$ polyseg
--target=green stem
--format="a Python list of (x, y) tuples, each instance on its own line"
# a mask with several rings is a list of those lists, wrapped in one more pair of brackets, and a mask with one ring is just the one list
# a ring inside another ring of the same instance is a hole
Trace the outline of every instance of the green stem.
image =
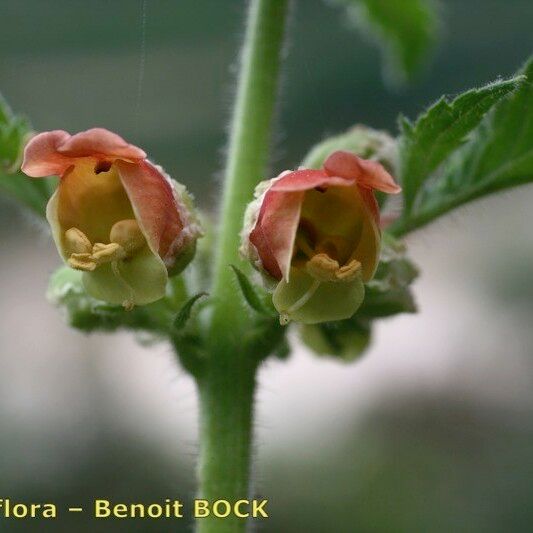
[(238, 250), (240, 242), (239, 236), (247, 203), (251, 201), (256, 184), (264, 178), (270, 149), (271, 131), (276, 100), (286, 15), (288, 10), (288, 0), (250, 0), (247, 27), (241, 57), (241, 61), (235, 105), (232, 119), (225, 176), (219, 236), (215, 259), (212, 296), (217, 300), (213, 320), (221, 328), (226, 327), (228, 315), (236, 319), (241, 307), (242, 300), (239, 292), (234, 289), (234, 275), (228, 265), (240, 262)]
[[(255, 385), (256, 363), (250, 354), (239, 352), (231, 363), (229, 354), (213, 354), (213, 359), (209, 361), (207, 371), (198, 381), (201, 423), (200, 432), (200, 456), (199, 471), (200, 487), (199, 498), (205, 499), (211, 502), (222, 499), (234, 502), (240, 499), (248, 499), (250, 495), (250, 460), (253, 425), (253, 401)], [(246, 520), (232, 515), (225, 518), (217, 518), (212, 514), (207, 517), (197, 519), (197, 533), (238, 533), (246, 530)]]
[[(246, 205), (252, 199), (255, 186), (264, 177), (268, 159), (282, 53), (284, 32), (289, 0), (250, 0), (246, 32), (243, 45), (234, 114), (232, 119), (223, 195), (221, 218), (214, 269), (212, 293), (212, 309), (208, 350), (209, 358), (197, 378), (200, 400), (200, 426), (199, 497), (211, 501), (222, 499), (233, 501), (250, 498), (250, 462), (253, 427), (253, 404), (258, 356), (246, 345), (245, 338), (251, 324), (243, 305), (242, 297), (237, 288), (230, 265), (238, 263), (239, 235)], [(201, 533), (234, 533), (246, 531), (246, 519), (236, 517), (218, 518), (212, 515), (197, 520), (197, 531)]]

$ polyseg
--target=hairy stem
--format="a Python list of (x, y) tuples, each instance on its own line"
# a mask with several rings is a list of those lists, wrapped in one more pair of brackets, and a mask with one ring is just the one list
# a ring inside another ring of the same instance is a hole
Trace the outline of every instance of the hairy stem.
[[(200, 444), (201, 448), (199, 469), (200, 487), (200, 498), (205, 499), (212, 503), (218, 499), (223, 499), (232, 502), (250, 497), (250, 460), (253, 425), (253, 402), (256, 366), (253, 357), (240, 351), (234, 354), (236, 360), (231, 364), (228, 357), (215, 357), (209, 361), (207, 372), (198, 381), (201, 411)], [(233, 533), (246, 531), (246, 520), (232, 515), (225, 518), (217, 518), (212, 514), (206, 518), (197, 518), (197, 532), (202, 533)], [(228, 372), (231, 367), (234, 371)]]
[(241, 297), (239, 292), (234, 290), (233, 273), (228, 265), (239, 262), (239, 237), (246, 205), (252, 198), (255, 185), (265, 177), (271, 138), (271, 129), (276, 100), (285, 22), (288, 9), (288, 0), (250, 0), (247, 27), (242, 52), (236, 99), (231, 125), (225, 176), (219, 236), (215, 259), (213, 295), (217, 300), (214, 315), (214, 321), (225, 325), (229, 314), (236, 320), (241, 307)]
[[(264, 176), (268, 159), (283, 43), (283, 38), (289, 0), (250, 0), (246, 32), (243, 45), (235, 106), (231, 127), (220, 224), (211, 294), (213, 302), (208, 346), (209, 358), (197, 378), (200, 400), (200, 462), (199, 467), (200, 497), (212, 502), (217, 499), (233, 501), (250, 498), (250, 463), (253, 423), (253, 404), (257, 358), (245, 340), (250, 325), (248, 316), (244, 309), (242, 297), (235, 283), (230, 265), (239, 262), (239, 235), (246, 205), (251, 200), (255, 186)], [(233, 533), (246, 531), (246, 519), (231, 515), (225, 519), (211, 515), (197, 520), (197, 531), (204, 533)]]

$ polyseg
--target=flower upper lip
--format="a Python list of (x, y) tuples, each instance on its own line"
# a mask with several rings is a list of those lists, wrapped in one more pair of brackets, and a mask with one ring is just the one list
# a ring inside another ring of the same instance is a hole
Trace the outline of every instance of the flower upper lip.
[(100, 160), (110, 160), (121, 159), (126, 161), (135, 162), (146, 159), (146, 153), (141, 149), (128, 143), (120, 136), (103, 128), (94, 128), (72, 135), (63, 130), (55, 130), (38, 134), (29, 141), (24, 152), (24, 158), (21, 168), (24, 173), (32, 177), (43, 177), (51, 175), (62, 175), (72, 164), (74, 159), (90, 157)]
[[(376, 232), (379, 232), (379, 208), (373, 194), (374, 189), (389, 193), (398, 193), (401, 189), (381, 164), (375, 161), (362, 159), (351, 153), (343, 151), (336, 151), (329, 156), (320, 170), (302, 169), (282, 173), (265, 192), (255, 225), (249, 236), (250, 241), (257, 249), (263, 266), (274, 278), (288, 280), (295, 242), (295, 238), (301, 214), (301, 207), (306, 191), (315, 190), (326, 190), (330, 187), (357, 187), (365, 208), (375, 221)], [(371, 276), (371, 271), (366, 271), (365, 277)]]

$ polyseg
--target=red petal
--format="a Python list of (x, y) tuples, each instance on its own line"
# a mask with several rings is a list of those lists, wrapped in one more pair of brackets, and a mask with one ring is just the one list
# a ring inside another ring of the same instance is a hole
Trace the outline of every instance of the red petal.
[(68, 168), (74, 164), (76, 158), (88, 157), (103, 158), (113, 161), (118, 158), (133, 161), (144, 159), (146, 155), (143, 150), (127, 143), (119, 136), (103, 128), (95, 128), (79, 133), (73, 136), (62, 130), (57, 130), (41, 133), (32, 138), (25, 147), (22, 171), (32, 177), (41, 177), (53, 175), (62, 175)]
[(285, 174), (276, 181), (270, 189), (274, 191), (283, 191), (287, 192), (294, 191), (303, 191), (310, 190), (317, 187), (330, 186), (349, 186), (353, 185), (353, 179), (336, 176), (329, 176), (322, 170), (309, 170), (305, 169), (291, 172)]
[(61, 175), (67, 168), (73, 164), (70, 158), (58, 153), (57, 147), (71, 137), (66, 131), (60, 130), (41, 133), (33, 137), (27, 144), (24, 151), (24, 158), (21, 168), (24, 173), (32, 177), (43, 177), (53, 175)]
[(358, 190), (363, 200), (373, 216), (377, 225), (381, 224), (380, 223), (380, 216), (379, 205), (375, 197), (373, 190), (369, 188), (359, 186)]
[(277, 192), (272, 187), (265, 195), (259, 214), (257, 222), (249, 237), (250, 241), (257, 249), (263, 268), (277, 279), (285, 278), (287, 281), (293, 252), (294, 242), (299, 220), (301, 206), (305, 191)]
[(94, 128), (78, 133), (65, 140), (58, 148), (58, 152), (66, 156), (75, 158), (80, 157), (106, 157), (110, 159), (118, 158), (135, 161), (146, 158), (146, 153), (136, 146), (129, 144), (120, 136), (103, 128)]
[(336, 176), (329, 176), (322, 170), (302, 170), (284, 173), (274, 183), (265, 195), (255, 227), (250, 234), (250, 240), (257, 250), (264, 268), (276, 279), (288, 279), (293, 252), (294, 242), (298, 226), (301, 206), (306, 189), (311, 190), (317, 187), (340, 186), (352, 186), (354, 180)]
[(392, 194), (400, 193), (401, 189), (395, 182), (393, 177), (389, 174), (381, 164), (375, 161), (363, 159), (349, 152), (343, 151), (336, 151), (329, 156), (324, 163), (324, 169), (327, 174), (331, 176), (339, 176), (346, 179), (356, 180), (359, 185)]
[(181, 249), (187, 236), (183, 234), (183, 220), (180, 214), (180, 208), (174, 196), (174, 191), (170, 181), (153, 165), (147, 161), (134, 163), (118, 160), (116, 163), (121, 180), (132, 205), (135, 215), (152, 250), (160, 256), (168, 267), (172, 266), (177, 251)]

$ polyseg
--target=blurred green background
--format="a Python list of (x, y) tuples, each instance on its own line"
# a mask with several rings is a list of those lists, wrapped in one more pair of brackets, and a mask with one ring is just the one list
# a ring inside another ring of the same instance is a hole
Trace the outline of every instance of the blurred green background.
[[(277, 532), (527, 532), (533, 522), (533, 333), (533, 237), (528, 230), (533, 194), (531, 185), (463, 209), (409, 238), (410, 251), (424, 273), (416, 288), (422, 314), (394, 319), (379, 326), (373, 347), (362, 362), (349, 366), (313, 357), (298, 345), (290, 363), (269, 362), (260, 376), (256, 492), (270, 499), (271, 518), (257, 525), (259, 530)], [(195, 391), (189, 378), (176, 367), (167, 346), (139, 347), (129, 335), (87, 337), (68, 329), (44, 299), (47, 277), (60, 262), (45, 230), (5, 198), (1, 198), (2, 278), (0, 282), (0, 498), (86, 506), (95, 496), (121, 501), (154, 501), (168, 497), (189, 500), (194, 497), (194, 461), (197, 451)], [(245, 4), (239, 0), (146, 0), (143, 42), (142, 1), (3, 0), (0, 10), (0, 90), (16, 111), (28, 115), (36, 130), (61, 128), (72, 132), (104, 125), (142, 147), (175, 178), (187, 184), (204, 208), (213, 209), (217, 200), (236, 61)], [(296, 166), (311, 144), (358, 122), (393, 131), (399, 111), (412, 118), (443, 93), (452, 93), (513, 73), (533, 49), (532, 0), (446, 0), (439, 3), (442, 20), (441, 40), (429, 65), (414, 84), (400, 89), (384, 86), (378, 51), (351, 29), (341, 10), (319, 0), (298, 0), (293, 9), (272, 171)], [(188, 521), (122, 521), (94, 523), (87, 516), (62, 514), (55, 522), (0, 520), (0, 531), (190, 531)]]

